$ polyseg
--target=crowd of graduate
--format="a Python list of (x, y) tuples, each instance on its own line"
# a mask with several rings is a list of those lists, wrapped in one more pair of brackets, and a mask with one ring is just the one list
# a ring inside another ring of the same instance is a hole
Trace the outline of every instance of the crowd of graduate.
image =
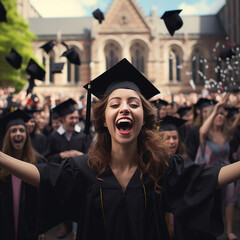
[[(41, 104), (39, 97), (32, 93), (25, 105), (15, 101), (9, 92), (6, 107), (1, 109), (1, 151), (15, 158), (35, 164), (41, 162), (50, 162), (60, 164), (67, 158), (77, 157), (86, 154), (95, 136), (95, 129), (91, 124), (89, 134), (84, 133), (86, 119), (86, 102), (84, 98), (75, 99), (71, 98), (45, 105)], [(157, 129), (164, 134), (164, 140), (168, 146), (169, 154), (178, 154), (185, 158), (187, 162), (205, 163), (207, 167), (214, 166), (221, 167), (239, 160), (240, 156), (240, 120), (238, 93), (222, 94), (218, 101), (210, 96), (204, 98), (200, 96), (198, 100), (190, 105), (180, 105), (174, 102), (168, 102), (160, 98), (149, 100), (153, 107), (157, 109)], [(23, 182), (1, 168), (0, 173), (0, 238), (5, 240), (18, 239), (34, 239), (34, 234), (37, 220), (36, 215), (37, 192), (35, 188)], [(226, 185), (222, 190), (222, 204), (224, 211), (226, 237), (231, 240), (238, 238), (232, 231), (234, 208), (240, 206), (240, 185), (238, 181)], [(189, 231), (170, 212), (166, 217), (169, 232), (172, 239), (215, 239), (217, 234)], [(77, 223), (65, 218), (58, 233), (59, 238), (65, 237), (71, 230), (76, 238)], [(235, 99), (234, 105), (229, 99)], [(29, 222), (25, 222), (25, 215)], [(92, 105), (97, 104), (93, 100)], [(120, 127), (125, 128), (123, 123)], [(48, 226), (51, 226), (50, 219)]]

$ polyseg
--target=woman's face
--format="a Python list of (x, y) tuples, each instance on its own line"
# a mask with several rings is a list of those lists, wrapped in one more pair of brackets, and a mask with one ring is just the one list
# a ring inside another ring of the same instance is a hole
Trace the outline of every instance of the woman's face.
[(193, 115), (192, 111), (189, 111), (181, 118), (188, 121), (185, 123), (185, 126), (190, 126), (192, 123)]
[(26, 124), (27, 129), (28, 133), (32, 133), (34, 131), (36, 124), (35, 120), (32, 118), (33, 119), (29, 119), (29, 120)]
[(209, 111), (209, 107), (204, 107), (201, 109), (202, 117), (203, 121), (205, 121), (208, 116)]
[(105, 121), (104, 126), (107, 127), (112, 139), (112, 145), (116, 144), (120, 144), (122, 145), (132, 143), (132, 142), (137, 143), (137, 138), (144, 123), (144, 114), (141, 100), (139, 95), (136, 91), (128, 89), (117, 89), (110, 94), (108, 100), (107, 105), (105, 111)]
[(171, 131), (165, 131), (166, 135), (167, 136), (166, 141), (169, 147), (170, 154), (175, 154), (177, 150), (179, 143), (179, 139), (178, 132), (175, 130)]
[(16, 126), (12, 126), (9, 128), (10, 134), (10, 138), (11, 144), (15, 150), (22, 150), (26, 141), (27, 137), (27, 135), (25, 127), (22, 125), (14, 125)]
[(158, 111), (159, 114), (159, 118), (162, 119), (167, 116), (167, 110), (165, 105), (161, 106), (162, 107), (158, 110), (159, 112)]
[(224, 109), (222, 108), (220, 108), (217, 113), (214, 119), (213, 124), (216, 126), (223, 126), (225, 120), (225, 116)]

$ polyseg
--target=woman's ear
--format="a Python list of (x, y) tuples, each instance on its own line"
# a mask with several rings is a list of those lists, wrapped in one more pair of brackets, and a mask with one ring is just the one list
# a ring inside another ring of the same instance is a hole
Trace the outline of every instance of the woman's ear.
[(107, 125), (105, 121), (104, 123), (104, 127), (107, 127)]

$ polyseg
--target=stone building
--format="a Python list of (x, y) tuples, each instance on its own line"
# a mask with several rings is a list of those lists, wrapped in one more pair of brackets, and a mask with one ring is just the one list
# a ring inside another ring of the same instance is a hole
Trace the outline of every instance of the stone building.
[[(30, 29), (37, 35), (38, 40), (33, 43), (35, 54), (39, 62), (45, 65), (46, 74), (44, 82), (38, 82), (35, 91), (42, 93), (58, 92), (64, 94), (84, 92), (82, 86), (103, 72), (121, 59), (126, 58), (130, 61), (165, 95), (173, 95), (177, 93), (188, 93), (193, 91), (200, 92), (207, 81), (217, 79), (216, 68), (218, 55), (228, 36), (239, 43), (239, 21), (237, 28), (233, 18), (225, 15), (232, 16), (229, 9), (234, 0), (229, 0), (223, 8), (216, 15), (194, 16), (184, 16), (184, 12), (180, 15), (184, 23), (181, 29), (177, 30), (172, 38), (168, 32), (163, 20), (157, 14), (157, 9), (153, 6), (150, 16), (146, 16), (137, 0), (113, 0), (105, 14), (105, 20), (100, 24), (92, 17), (66, 18), (43, 18), (36, 14), (33, 18), (34, 8), (28, 18)], [(61, 56), (66, 49), (62, 42), (63, 41), (70, 47), (75, 47), (80, 56), (81, 66), (75, 65), (69, 63), (66, 58)], [(52, 74), (51, 70), (53, 62), (65, 62), (62, 73)], [(56, 44), (51, 52), (47, 54), (40, 47), (49, 40), (54, 40)], [(235, 7), (239, 9), (239, 1), (235, 0)], [(235, 12), (239, 19), (239, 13)], [(229, 23), (227, 19), (234, 21)]]

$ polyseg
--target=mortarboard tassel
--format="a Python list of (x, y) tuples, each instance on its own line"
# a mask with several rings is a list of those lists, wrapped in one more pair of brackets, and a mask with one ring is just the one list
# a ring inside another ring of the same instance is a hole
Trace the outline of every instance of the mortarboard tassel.
[(84, 133), (88, 135), (89, 134), (90, 126), (91, 110), (91, 85), (89, 81), (88, 85), (87, 100), (86, 118)]

